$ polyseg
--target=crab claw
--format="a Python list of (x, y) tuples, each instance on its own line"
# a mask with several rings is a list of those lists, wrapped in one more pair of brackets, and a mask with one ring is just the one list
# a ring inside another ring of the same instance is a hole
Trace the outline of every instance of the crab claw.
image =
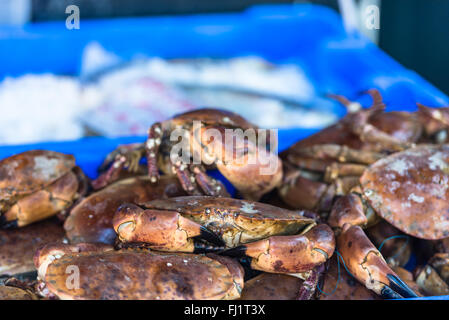
[(302, 235), (278, 236), (272, 236), (266, 239), (249, 243), (230, 249), (224, 251), (220, 254), (231, 256), (247, 256), (251, 258), (251, 268), (258, 270), (275, 273), (301, 273), (306, 272), (323, 263), (332, 256), (335, 248), (335, 239), (334, 234), (330, 227), (324, 224), (321, 224), (314, 227)]
[(193, 237), (197, 237), (218, 246), (223, 247), (224, 243), (222, 239), (205, 227), (187, 218), (185, 218), (176, 211), (149, 209), (145, 210), (134, 204), (127, 203), (120, 206), (117, 210), (112, 221), (114, 229), (118, 235), (120, 240), (124, 242), (141, 243), (146, 243), (153, 249), (167, 251), (196, 252), (199, 250), (207, 251), (207, 247), (202, 246), (194, 241)]
[(337, 244), (339, 251), (342, 256), (346, 266), (350, 273), (368, 288), (384, 298), (391, 299), (419, 297), (418, 295), (403, 282), (399, 277), (388, 265), (380, 253), (367, 237), (362, 229), (358, 226), (345, 224), (342, 229), (341, 233), (337, 239)]

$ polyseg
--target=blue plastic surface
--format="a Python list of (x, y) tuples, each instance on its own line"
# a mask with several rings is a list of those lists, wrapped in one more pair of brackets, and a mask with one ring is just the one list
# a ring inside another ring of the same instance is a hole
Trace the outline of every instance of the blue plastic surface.
[[(349, 35), (345, 32), (340, 16), (331, 9), (321, 6), (304, 4), (300, 5), (271, 5), (254, 7), (242, 13), (210, 14), (182, 16), (99, 20), (81, 20), (80, 30), (67, 30), (63, 21), (30, 24), (23, 27), (0, 27), (0, 79), (8, 75), (15, 76), (30, 72), (37, 73), (49, 72), (74, 75), (79, 73), (83, 48), (91, 41), (97, 42), (126, 61), (139, 55), (172, 58), (212, 57), (223, 58), (252, 55), (257, 55), (276, 63), (296, 63), (302, 67), (321, 95), (332, 93), (343, 94), (353, 99), (358, 97), (360, 92), (375, 87), (382, 91), (389, 109), (414, 110), (417, 102), (432, 106), (449, 105), (448, 97), (415, 73), (403, 67), (365, 38), (356, 34)], [(364, 105), (370, 104), (365, 96), (362, 100)]]

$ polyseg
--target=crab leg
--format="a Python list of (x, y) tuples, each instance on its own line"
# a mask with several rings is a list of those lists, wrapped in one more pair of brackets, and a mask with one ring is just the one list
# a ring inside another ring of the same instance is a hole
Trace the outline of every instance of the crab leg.
[(152, 183), (156, 183), (159, 178), (159, 171), (157, 165), (157, 157), (160, 144), (161, 144), (162, 134), (161, 124), (158, 122), (153, 124), (150, 128), (148, 132), (148, 137), (145, 146), (146, 155), (148, 170), (148, 174)]
[(195, 182), (195, 178), (189, 170), (187, 165), (186, 164), (182, 164), (181, 161), (176, 161), (178, 162), (172, 163), (172, 169), (174, 173), (175, 173), (179, 180), (183, 189), (184, 190), (190, 195), (200, 195), (201, 193), (198, 189)]
[(155, 250), (186, 252), (191, 252), (206, 251), (212, 246), (206, 246), (201, 243), (195, 242), (193, 238), (198, 237), (222, 248), (224, 244), (223, 240), (203, 226), (189, 219), (185, 218), (176, 211), (159, 210), (151, 209), (145, 210), (133, 204), (128, 203), (119, 207), (113, 218), (113, 227), (121, 241), (135, 243), (148, 243), (150, 247)]
[(381, 95), (379, 91), (380, 90), (374, 89), (370, 89), (364, 92), (370, 95), (373, 100), (373, 106), (380, 105), (384, 105), (382, 96)]
[(343, 226), (341, 234), (337, 238), (337, 246), (343, 258), (350, 273), (368, 288), (385, 298), (392, 299), (418, 297), (416, 293), (406, 285), (392, 269), (388, 265), (380, 253), (367, 237), (362, 229), (358, 226), (347, 223)]
[(308, 147), (302, 148), (296, 151), (294, 155), (289, 155), (289, 161), (295, 164), (301, 161), (301, 156), (310, 157), (316, 159), (334, 159), (340, 162), (351, 162), (363, 164), (369, 164), (373, 163), (378, 160), (384, 156), (380, 153), (370, 151), (360, 150), (353, 149), (343, 145), (333, 144), (321, 144)]
[(254, 269), (274, 273), (301, 273), (306, 272), (323, 263), (332, 256), (335, 246), (335, 239), (333, 231), (325, 224), (321, 224), (314, 227), (302, 235), (280, 236), (272, 236), (266, 239), (244, 244), (234, 248), (223, 251), (221, 254), (231, 256), (246, 256), (252, 258), (250, 266)]
[(325, 174), (324, 179), (325, 182), (331, 182), (335, 180), (339, 177), (350, 176), (361, 176), (366, 168), (366, 166), (362, 164), (332, 162), (307, 158), (303, 158), (295, 156), (289, 158), (295, 165), (304, 170), (309, 170), (317, 172), (322, 172)]
[(350, 176), (361, 176), (367, 167), (365, 165), (355, 164), (346, 164), (334, 163), (329, 166), (326, 169), (324, 180), (324, 181), (329, 182), (331, 182), (335, 180), (339, 177)]
[(124, 156), (117, 155), (116, 158), (112, 164), (107, 170), (107, 171), (101, 174), (100, 174), (98, 178), (92, 181), (92, 185), (95, 190), (101, 189), (110, 183), (113, 182), (118, 179), (120, 173), (123, 168), (125, 167), (126, 159)]
[(349, 101), (347, 98), (337, 95), (328, 95), (346, 106), (349, 112), (345, 117), (343, 121), (353, 133), (359, 136), (362, 141), (379, 144), (385, 148), (391, 149), (394, 151), (399, 151), (411, 147), (411, 143), (402, 142), (388, 134), (378, 129), (369, 123), (368, 122), (371, 116), (377, 112), (381, 112), (385, 109), (385, 105), (382, 101), (382, 98), (378, 90), (372, 89), (366, 92), (372, 97), (373, 103), (371, 107), (367, 109), (360, 109), (360, 105), (358, 103)]
[(222, 186), (219, 185), (215, 179), (212, 178), (207, 175), (203, 166), (193, 165), (190, 167), (190, 171), (194, 174), (196, 182), (200, 187), (203, 191), (205, 195), (212, 196), (219, 196), (223, 193)]
[(347, 223), (360, 226), (364, 226), (368, 223), (368, 219), (364, 212), (364, 207), (361, 199), (358, 195), (351, 193), (336, 200), (331, 211), (327, 221), (329, 225), (333, 228), (341, 228)]
[(144, 145), (141, 143), (131, 143), (133, 144), (121, 145), (114, 150), (108, 154), (103, 162), (99, 167), (99, 171), (102, 172), (106, 171), (111, 164), (116, 161), (119, 156), (123, 156), (127, 159), (127, 163), (130, 167), (130, 171), (131, 170), (137, 169), (137, 165), (142, 155)]

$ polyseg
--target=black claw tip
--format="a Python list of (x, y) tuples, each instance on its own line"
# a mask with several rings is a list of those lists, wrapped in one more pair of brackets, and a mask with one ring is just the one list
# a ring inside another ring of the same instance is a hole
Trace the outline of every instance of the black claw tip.
[(385, 285), (381, 292), (381, 294), (382, 298), (387, 299), (399, 299), (403, 298), (403, 297), (394, 291), (389, 287)]
[(207, 245), (203, 242), (194, 240), (194, 249), (193, 253), (195, 254), (210, 253), (218, 253), (222, 251), (223, 251), (224, 247), (222, 246), (217, 246), (219, 247)]
[(17, 228), (18, 226), (17, 220), (11, 221), (7, 221), (5, 217), (6, 216), (0, 216), (0, 228), (3, 229), (8, 229)]
[(411, 289), (398, 277), (396, 275), (388, 274), (387, 277), (390, 281), (390, 287), (404, 298), (415, 298), (419, 296)]

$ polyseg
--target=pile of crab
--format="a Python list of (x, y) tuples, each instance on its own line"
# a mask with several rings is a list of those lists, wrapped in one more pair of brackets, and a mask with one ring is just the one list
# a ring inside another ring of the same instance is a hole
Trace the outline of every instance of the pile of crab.
[[(271, 151), (272, 136), (264, 135), (261, 144), (237, 135), (231, 143), (219, 133), (251, 129), (261, 136), (263, 131), (236, 114), (216, 109), (202, 109), (179, 115), (150, 127), (147, 140), (142, 143), (120, 146), (106, 157), (95, 180), (90, 180), (77, 165), (74, 156), (51, 151), (31, 150), (0, 160), (0, 299), (289, 299), (390, 299), (449, 294), (449, 148), (447, 144), (449, 124), (449, 109), (419, 106), (416, 112), (386, 112), (381, 96), (376, 90), (369, 90), (374, 104), (365, 109), (341, 96), (333, 96), (348, 107), (348, 114), (337, 123), (296, 143), (279, 155)], [(179, 139), (186, 138), (188, 153), (178, 152)], [(173, 132), (178, 130), (184, 134), (173, 140)], [(275, 162), (274, 170), (263, 170)], [(234, 198), (227, 191), (235, 188)], [(230, 183), (223, 184), (220, 174)]]

